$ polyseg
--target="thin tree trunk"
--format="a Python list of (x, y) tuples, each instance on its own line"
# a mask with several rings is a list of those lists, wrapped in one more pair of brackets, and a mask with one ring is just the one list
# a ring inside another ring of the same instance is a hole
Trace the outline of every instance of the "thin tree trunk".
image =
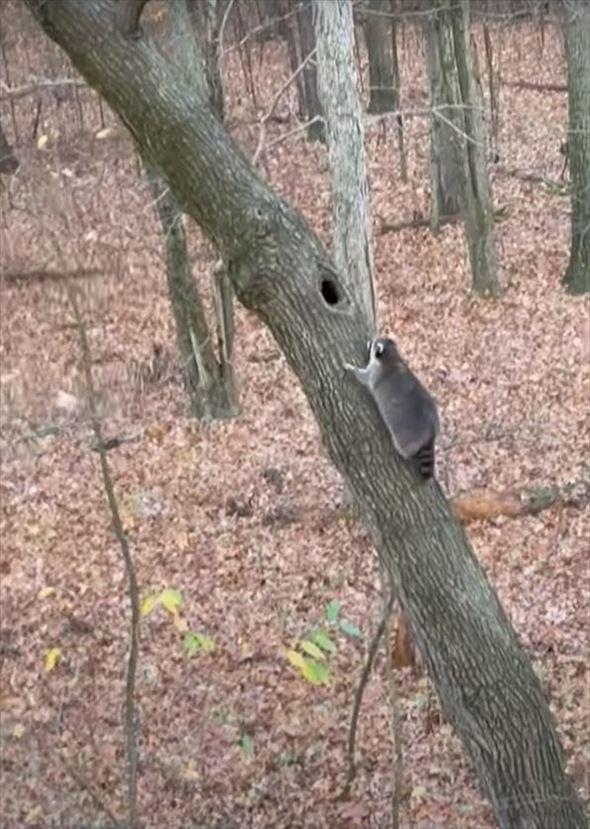
[(570, 171), (572, 208), (571, 215), (571, 248), (569, 264), (563, 281), (568, 291), (574, 294), (590, 292), (590, 3), (586, 0), (564, 0), (563, 7), (568, 77), (568, 108), (569, 112), (568, 151)]
[(325, 114), (334, 234), (334, 257), (337, 269), (344, 279), (351, 297), (360, 303), (368, 319), (375, 325), (375, 297), (373, 283), (372, 234), (368, 183), (366, 170), (362, 113), (357, 91), (357, 73), (354, 52), (353, 14), (350, 0), (330, 0), (329, 4), (321, 0), (313, 0), (313, 18), (317, 47), (318, 69), (318, 83), (321, 105)]
[(460, 93), (460, 100), (463, 106), (464, 126), (461, 138), (463, 169), (463, 183), (460, 196), (461, 212), (465, 224), (472, 276), (471, 285), (474, 292), (482, 296), (495, 296), (499, 294), (498, 267), (493, 233), (494, 213), (487, 163), (487, 141), (483, 115), (483, 102), (474, 72), (470, 33), (470, 17), (469, 0), (462, 0), (459, 8), (454, 0), (446, 0), (456, 5), (452, 14), (454, 50)]
[(424, 486), (395, 452), (377, 413), (343, 371), (343, 362), (361, 360), (371, 325), (363, 310), (347, 296), (340, 278), (318, 240), (298, 214), (266, 186), (203, 99), (195, 102), (193, 87), (149, 39), (130, 42), (112, 30), (113, 3), (108, 0), (63, 0), (39, 5), (38, 0), (24, 0), (48, 35), (68, 53), (75, 66), (123, 119), (141, 147), (148, 147), (178, 198), (219, 249), (239, 299), (268, 325), (303, 387), (329, 453), (361, 507), (374, 542), (395, 588), (446, 712), (471, 759), (501, 829), (588, 829), (584, 808), (566, 772), (559, 740), (540, 682), (473, 551), (436, 481)]
[[(398, 25), (393, 17), (390, 22), (392, 54), (393, 80), (398, 106), (401, 110), (402, 102), (402, 97), (401, 74), (398, 55), (397, 41)], [(407, 171), (407, 162), (405, 150), (403, 114), (399, 112), (396, 117), (397, 129), (398, 146), (400, 158), (400, 175), (402, 183), (407, 183), (408, 178)], [(390, 5), (390, 10), (393, 14), (395, 4), (395, 0), (391, 0)]]
[[(317, 71), (316, 60), (310, 59), (302, 71), (305, 94), (307, 119), (311, 121), (307, 130), (307, 135), (310, 141), (325, 141), (325, 130), (322, 118), (323, 114), (318, 93)], [(317, 47), (312, 19), (311, 0), (301, 0), (297, 6), (297, 19), (300, 43), (300, 57), (302, 62)]]
[[(233, 326), (228, 320), (232, 315), (231, 292), (219, 290), (216, 294), (216, 309), (218, 332), (231, 331), (229, 343), (219, 333), (218, 338), (220, 344), (219, 363), (216, 358), (202, 301), (190, 264), (182, 211), (174, 195), (160, 176), (154, 163), (144, 153), (144, 165), (156, 211), (162, 225), (166, 259), (166, 274), (171, 305), (174, 318), (185, 386), (189, 396), (192, 414), (199, 419), (217, 419), (234, 416), (238, 413), (237, 396), (231, 364), (231, 349), (233, 341)], [(216, 0), (208, 0), (202, 9), (211, 40), (206, 50), (202, 49), (193, 27), (186, 0), (172, 0), (169, 7), (169, 17), (176, 61), (190, 83), (195, 86), (197, 97), (206, 96), (218, 118), (223, 117), (223, 96), (217, 59)], [(218, 78), (212, 86), (211, 77)]]
[[(493, 236), (494, 213), (487, 167), (486, 137), (484, 125), (482, 99), (475, 76), (471, 48), (469, 18), (469, 0), (435, 0), (435, 8), (427, 25), (427, 51), (432, 64), (430, 69), (433, 86), (433, 168), (437, 171), (433, 178), (433, 228), (438, 227), (447, 214), (444, 210), (454, 211), (457, 200), (465, 229), (471, 269), (471, 286), (474, 292), (483, 296), (496, 296), (499, 292), (496, 255)], [(450, 201), (440, 202), (439, 193)]]
[[(288, 52), (291, 74), (294, 74), (302, 63), (302, 59), (298, 49), (297, 34), (297, 22), (294, 16), (291, 12), (292, 0), (282, 0), (280, 7), (281, 13), (284, 17), (284, 26)], [(307, 111), (303, 73), (299, 72), (295, 78), (295, 82), (297, 91), (298, 109), (297, 115), (300, 120), (304, 120), (307, 116)]]
[(364, 29), (369, 65), (369, 80), (370, 96), (368, 111), (372, 113), (381, 113), (395, 110), (399, 108), (399, 102), (394, 84), (389, 19), (385, 16), (389, 9), (389, 0), (369, 0)]
[[(459, 139), (461, 126), (460, 113), (446, 105), (457, 97), (451, 85), (453, 81), (453, 64), (452, 41), (449, 29), (449, 21), (441, 14), (434, 11), (423, 19), (425, 55), (430, 87), (430, 104), (432, 109), (431, 130), (431, 228), (433, 233), (439, 232), (443, 218), (459, 214), (459, 190), (462, 177)], [(437, 117), (436, 112), (440, 109), (444, 110), (445, 118)]]
[(190, 400), (191, 414), (200, 419), (209, 420), (235, 416), (237, 412), (236, 392), (232, 384), (233, 377), (224, 376), (217, 362), (201, 298), (190, 265), (182, 214), (174, 196), (151, 162), (146, 159), (144, 164), (156, 211), (162, 226), (166, 260), (166, 274), (169, 296), (174, 319), (185, 387)]

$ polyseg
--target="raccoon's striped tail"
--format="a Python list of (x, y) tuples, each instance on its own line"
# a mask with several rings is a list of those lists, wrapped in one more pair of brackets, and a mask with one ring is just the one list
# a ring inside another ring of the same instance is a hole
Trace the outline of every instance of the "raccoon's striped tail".
[(427, 480), (433, 477), (435, 469), (435, 444), (434, 439), (425, 444), (413, 457), (418, 471), (423, 479)]

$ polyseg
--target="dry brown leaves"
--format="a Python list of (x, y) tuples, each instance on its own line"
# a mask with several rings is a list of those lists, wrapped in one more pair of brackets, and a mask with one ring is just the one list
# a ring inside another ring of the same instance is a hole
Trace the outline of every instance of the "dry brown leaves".
[[(267, 332), (250, 314), (238, 311), (237, 358), (243, 413), (237, 421), (204, 425), (188, 421), (181, 387), (174, 381), (138, 390), (133, 379), (158, 343), (174, 354), (174, 335), (167, 299), (158, 231), (126, 137), (99, 141), (89, 138), (103, 127), (94, 93), (81, 90), (82, 132), (77, 101), (45, 101), (39, 129), (50, 137), (42, 151), (30, 143), (31, 100), (16, 105), (21, 167), (2, 225), (3, 266), (13, 268), (82, 266), (92, 254), (106, 275), (84, 281), (85, 309), (107, 435), (140, 434), (110, 455), (143, 592), (172, 585), (182, 591), (187, 625), (214, 638), (214, 653), (185, 657), (180, 635), (161, 608), (146, 617), (142, 629), (138, 700), (141, 712), (140, 811), (144, 827), (375, 827), (387, 825), (392, 776), (382, 658), (367, 689), (359, 731), (359, 773), (350, 802), (333, 802), (343, 780), (346, 726), (366, 646), (380, 611), (377, 576), (367, 539), (342, 516), (340, 482), (326, 460), (303, 396)], [(127, 602), (120, 555), (112, 533), (90, 435), (71, 314), (58, 285), (1, 283), (2, 425), (1, 552), (3, 667), (0, 688), (4, 828), (74, 826), (98, 817), (95, 807), (62, 767), (62, 750), (116, 812), (123, 805), (122, 682), (127, 630)], [(505, 490), (544, 481), (563, 483), (588, 474), (588, 302), (563, 296), (560, 286), (569, 248), (568, 200), (516, 179), (497, 179), (495, 199), (511, 209), (497, 230), (505, 293), (498, 302), (482, 302), (467, 294), (464, 244), (459, 227), (448, 227), (435, 240), (424, 230), (380, 237), (375, 251), (382, 330), (396, 333), (405, 354), (436, 395), (444, 416), (441, 470), (452, 492), (483, 485)], [(544, 678), (576, 783), (587, 788), (588, 513), (567, 508), (473, 527), (470, 534), (512, 620)], [(471, 829), (493, 825), (455, 736), (440, 714), (425, 676), (403, 669), (398, 676), (406, 768), (403, 815), (408, 826)], [(566, 98), (502, 88), (500, 152), (514, 164), (557, 178), (566, 119)], [(367, 134), (375, 225), (427, 210), (427, 124), (413, 118), (406, 123), (410, 183), (400, 185), (394, 132)], [(297, 140), (276, 145), (266, 160), (269, 182), (298, 206), (325, 240), (329, 240), (329, 203), (324, 150)], [(339, 638), (332, 686), (310, 688), (289, 668), (283, 652), (321, 618), (326, 601), (336, 597), (364, 635), (361, 643)], [(548, 30), (543, 48), (533, 25), (494, 32), (504, 75), (556, 81), (564, 76), (559, 36)], [(64, 76), (68, 63), (19, 17), (6, 44), (14, 86), (33, 76)], [(227, 56), (229, 124), (249, 152), (257, 146), (255, 117), (235, 51)], [(289, 71), (282, 48), (267, 43), (262, 68), (254, 61), (259, 110), (263, 112)], [(415, 107), (424, 99), (424, 76), (414, 34), (407, 29), (401, 56), (407, 100)], [(78, 212), (65, 229), (48, 208), (48, 194), (74, 190)], [(195, 275), (205, 287), (213, 257), (193, 228), (190, 241)], [(62, 656), (51, 673), (44, 670), (44, 653), (58, 646)], [(269, 138), (286, 127), (269, 123)], [(51, 239), (61, 243), (60, 262)]]

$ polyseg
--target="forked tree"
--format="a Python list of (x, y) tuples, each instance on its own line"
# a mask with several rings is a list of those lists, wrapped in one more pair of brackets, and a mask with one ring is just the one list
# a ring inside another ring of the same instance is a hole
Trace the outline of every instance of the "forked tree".
[(321, 430), (324, 444), (357, 502), (404, 609), (446, 713), (462, 741), (502, 829), (579, 829), (588, 826), (583, 806), (566, 772), (560, 744), (541, 684), (473, 550), (437, 483), (423, 484), (393, 450), (384, 424), (343, 370), (343, 362), (361, 363), (370, 326), (364, 307), (354, 301), (318, 239), (298, 213), (266, 186), (204, 99), (147, 36), (131, 41), (113, 27), (115, 4), (110, 0), (24, 0), (48, 35), (67, 52), (75, 66), (117, 112), (167, 180), (172, 190), (220, 251), (239, 300), (258, 315), (269, 328), (300, 381)]

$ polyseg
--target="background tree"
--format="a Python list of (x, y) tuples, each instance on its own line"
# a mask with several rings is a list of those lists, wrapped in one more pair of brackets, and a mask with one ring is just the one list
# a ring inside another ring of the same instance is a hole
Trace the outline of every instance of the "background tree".
[(562, 7), (564, 22), (567, 64), (569, 121), (567, 146), (571, 181), (571, 248), (570, 259), (564, 279), (565, 286), (572, 293), (582, 293), (590, 291), (590, 4), (584, 0), (564, 0)]
[[(218, 353), (216, 357), (214, 346), (215, 338), (211, 336), (202, 299), (191, 269), (183, 214), (174, 195), (159, 175), (157, 168), (146, 154), (142, 152), (147, 178), (157, 214), (162, 226), (166, 259), (166, 274), (172, 311), (174, 316), (183, 375), (193, 415), (199, 418), (214, 419), (234, 416), (238, 410), (236, 389), (232, 361), (233, 336), (232, 297), (223, 269), (217, 269), (213, 277)], [(215, 19), (217, 7), (215, 0), (209, 0), (203, 12), (208, 22), (207, 27), (212, 39), (206, 51), (193, 28), (187, 0), (172, 0), (168, 7), (169, 26), (176, 60), (191, 82), (210, 102), (218, 118), (223, 119), (223, 92), (217, 60), (216, 27), (210, 18)]]
[(113, 3), (97, 0), (81, 5), (75, 0), (41, 6), (34, 0), (25, 0), (45, 30), (65, 49), (76, 66), (124, 119), (142, 148), (150, 153), (178, 197), (219, 248), (240, 300), (266, 322), (299, 378), (321, 429), (326, 447), (361, 506), (375, 544), (397, 590), (444, 707), (470, 757), (502, 829), (587, 827), (584, 809), (564, 769), (561, 748), (540, 683), (463, 532), (438, 486), (421, 486), (409, 468), (393, 453), (384, 428), (354, 385), (343, 380), (342, 361), (361, 359), (370, 323), (362, 309), (345, 295), (339, 277), (313, 234), (294, 210), (267, 190), (202, 97), (197, 103), (187, 81), (146, 38), (132, 42), (112, 30)]
[(369, 0), (366, 12), (364, 27), (369, 66), (369, 86), (370, 96), (368, 111), (374, 113), (380, 113), (399, 109), (399, 100), (396, 88), (394, 84), (394, 70), (392, 54), (391, 27), (388, 15), (390, 8), (390, 0)]
[(457, 196), (465, 229), (471, 269), (471, 283), (473, 291), (484, 296), (495, 295), (499, 293), (498, 268), (493, 236), (494, 213), (487, 167), (486, 139), (481, 96), (474, 74), (470, 35), (469, 0), (435, 0), (434, 9), (428, 26), (432, 28), (432, 48), (426, 50), (436, 55), (436, 65), (431, 66), (431, 77), (436, 85), (432, 103), (434, 121), (443, 123), (446, 131), (437, 136), (440, 127), (438, 123), (434, 126), (433, 141), (433, 174), (432, 191), (434, 228), (440, 224), (440, 212), (446, 198), (451, 209)]
[[(308, 138), (313, 141), (325, 141), (324, 125), (321, 119), (322, 111), (318, 94), (316, 61), (312, 58), (308, 59), (302, 71), (303, 87), (305, 93), (306, 119), (310, 121), (307, 131)], [(303, 63), (316, 49), (315, 33), (312, 18), (312, 0), (291, 0), (295, 5), (299, 39), (299, 64)]]

